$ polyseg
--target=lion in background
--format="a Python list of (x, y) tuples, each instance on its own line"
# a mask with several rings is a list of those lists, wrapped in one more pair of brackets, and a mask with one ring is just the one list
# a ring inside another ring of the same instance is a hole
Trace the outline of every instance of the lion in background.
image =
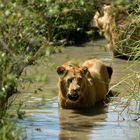
[[(108, 43), (107, 46), (108, 49), (114, 53), (112, 54), (116, 57), (118, 57), (126, 53), (130, 52), (129, 48), (125, 47), (120, 49), (123, 49), (120, 51), (118, 47), (118, 42), (121, 38), (120, 37), (120, 33), (121, 33), (126, 30), (130, 25), (130, 23), (133, 23), (131, 15), (130, 15), (126, 9), (120, 6), (116, 7), (110, 4), (104, 4), (103, 7), (97, 10), (94, 16), (93, 21), (98, 28), (99, 28), (101, 32), (103, 32), (106, 39)], [(136, 32), (134, 31), (130, 30), (132, 31), (130, 32)], [(134, 35), (132, 34), (130, 37), (131, 37)]]
[(95, 25), (96, 26), (103, 32), (106, 39), (108, 43), (107, 48), (112, 51), (113, 51), (115, 47), (115, 43), (116, 37), (117, 36), (115, 32), (115, 20), (113, 16), (112, 15), (112, 9), (110, 5), (106, 5), (106, 4), (102, 7), (102, 11), (98, 10), (98, 12), (97, 10), (94, 17)]
[(57, 72), (59, 76), (58, 88), (59, 88), (58, 100), (59, 106), (63, 107), (61, 108), (71, 109), (75, 109), (90, 108), (94, 106), (96, 102), (102, 101), (106, 98), (105, 97), (109, 90), (109, 85), (111, 77), (113, 71), (111, 67), (107, 66), (100, 60), (94, 59), (93, 59), (85, 61), (83, 64), (77, 64), (70, 62), (65, 63), (57, 68)]

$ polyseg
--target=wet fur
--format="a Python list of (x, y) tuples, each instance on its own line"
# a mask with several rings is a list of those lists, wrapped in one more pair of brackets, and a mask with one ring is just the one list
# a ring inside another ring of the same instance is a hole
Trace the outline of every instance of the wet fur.
[[(94, 106), (96, 102), (98, 102), (104, 100), (105, 97), (108, 92), (110, 79), (111, 79), (112, 72), (113, 72), (111, 67), (104, 65), (102, 61), (96, 59), (92, 59), (84, 62), (83, 64), (79, 65), (68, 62), (57, 68), (57, 72), (59, 76), (58, 89), (59, 87), (58, 102), (60, 107), (65, 108), (77, 109), (86, 108), (90, 108)], [(74, 101), (69, 100), (69, 99), (67, 96), (68, 91), (71, 90), (68, 88), (76, 88), (78, 83), (76, 77), (78, 77), (80, 76), (82, 81), (81, 82), (78, 100)], [(68, 79), (74, 76), (76, 80), (68, 87), (67, 82)]]

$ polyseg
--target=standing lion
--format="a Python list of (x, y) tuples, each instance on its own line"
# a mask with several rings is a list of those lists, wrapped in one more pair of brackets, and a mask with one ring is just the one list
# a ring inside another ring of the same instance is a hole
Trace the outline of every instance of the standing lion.
[(102, 101), (106, 98), (105, 97), (109, 90), (109, 85), (111, 77), (113, 71), (111, 67), (107, 66), (100, 60), (95, 59), (91, 59), (86, 61), (82, 64), (81, 65), (70, 62), (65, 63), (57, 68), (57, 72), (59, 76), (58, 88), (59, 88), (58, 102), (59, 104), (62, 108), (73, 109), (90, 108), (94, 106), (96, 102)]

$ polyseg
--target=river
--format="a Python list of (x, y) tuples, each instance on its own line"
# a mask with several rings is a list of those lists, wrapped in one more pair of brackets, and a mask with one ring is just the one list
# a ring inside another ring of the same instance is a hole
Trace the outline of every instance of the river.
[[(105, 40), (100, 40), (98, 41), (92, 41), (80, 46), (70, 46), (63, 49), (62, 53), (58, 53), (47, 57), (40, 58), (35, 65), (30, 66), (26, 68), (22, 75), (24, 77), (24, 81), (20, 89), (21, 93), (17, 96), (15, 105), (21, 103), (23, 104), (21, 110), (26, 112), (25, 117), (22, 119), (17, 120), (17, 124), (22, 128), (23, 132), (23, 139), (28, 140), (140, 140), (140, 121), (133, 121), (137, 116), (128, 114), (128, 109), (123, 111), (125, 105), (122, 103), (126, 102), (125, 96), (128, 91), (128, 85), (126, 86), (126, 82), (119, 82), (128, 77), (136, 71), (140, 70), (139, 64), (134, 64), (133, 62), (129, 62), (125, 60), (121, 60), (116, 58), (113, 58), (111, 53), (107, 51), (104, 46), (106, 45)], [(86, 60), (92, 58), (97, 58), (102, 60), (108, 65), (113, 66), (113, 73), (110, 88), (115, 87), (111, 89), (118, 92), (124, 96), (115, 96), (113, 100), (109, 104), (103, 105), (98, 103), (93, 109), (80, 111), (68, 110), (62, 109), (58, 107), (57, 98), (57, 85), (58, 77), (55, 68), (60, 65), (69, 60), (82, 61)], [(132, 108), (137, 106), (135, 105), (130, 105)], [(117, 86), (113, 86), (119, 83), (122, 83)]]

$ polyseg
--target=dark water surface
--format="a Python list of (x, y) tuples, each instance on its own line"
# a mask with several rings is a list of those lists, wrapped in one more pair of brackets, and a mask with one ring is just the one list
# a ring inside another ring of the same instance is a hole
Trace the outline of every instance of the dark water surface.
[[(137, 117), (129, 115), (125, 110), (120, 116), (119, 114), (124, 108), (122, 102), (125, 102), (125, 98), (115, 97), (119, 99), (112, 102), (107, 105), (98, 104), (91, 110), (76, 111), (72, 110), (66, 110), (58, 108), (57, 99), (57, 82), (58, 78), (54, 67), (59, 65), (66, 61), (70, 60), (83, 61), (87, 59), (94, 58), (98, 58), (103, 60), (107, 65), (111, 65), (114, 71), (111, 83), (111, 87), (113, 86), (128, 76), (136, 70), (139, 71), (139, 64), (132, 64), (132, 62), (128, 62), (123, 60), (117, 59), (112, 58), (111, 53), (105, 51), (104, 45), (106, 44), (104, 40), (99, 41), (91, 42), (86, 44), (81, 47), (75, 47), (71, 46), (64, 49), (62, 53), (59, 53), (46, 58), (42, 58), (36, 65), (28, 67), (23, 74), (24, 78), (34, 82), (32, 83), (26, 82), (21, 89), (21, 94), (17, 98), (17, 105), (19, 102), (23, 102), (22, 110), (26, 112), (26, 117), (22, 120), (17, 121), (18, 125), (23, 129), (24, 134), (23, 138), (27, 140), (140, 140), (140, 121), (134, 121), (132, 117)], [(123, 84), (118, 87), (112, 89), (122, 93), (128, 92), (126, 88)]]

